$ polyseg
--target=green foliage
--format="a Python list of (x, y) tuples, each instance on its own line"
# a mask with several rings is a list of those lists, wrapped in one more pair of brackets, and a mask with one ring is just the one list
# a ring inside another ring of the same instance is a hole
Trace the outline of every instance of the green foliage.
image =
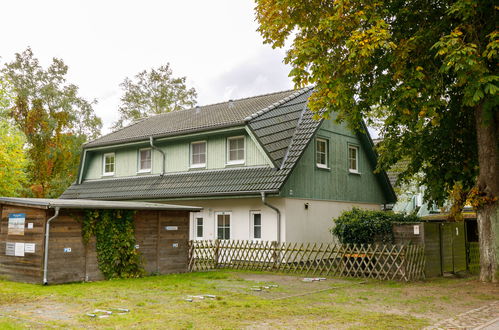
[(22, 193), (23, 186), (27, 183), (26, 169), (28, 162), (23, 148), (25, 140), (24, 135), (17, 129), (11, 126), (7, 121), (0, 118), (0, 196), (6, 196), (19, 197)]
[(333, 111), (338, 113), (338, 120), (346, 120), (352, 128), (361, 129), (361, 120), (382, 122), (381, 133), (383, 140), (377, 149), (380, 155), (378, 169), (388, 169), (402, 159), (410, 161), (399, 177), (402, 182), (409, 182), (414, 175), (423, 173), (421, 184), (426, 185), (425, 198), (441, 205), (457, 181), (468, 191), (475, 185), (478, 172), (477, 131), (475, 116), (477, 109), (483, 108), (494, 127), (499, 127), (497, 62), (499, 45), (497, 26), (497, 6), (490, 0), (420, 1), (381, 0), (365, 1), (343, 1), (257, 0), (256, 16), (260, 25), (258, 29), (265, 41), (275, 47), (284, 47), (286, 40), (292, 41), (284, 62), (293, 66), (290, 74), (298, 88), (312, 83), (316, 86), (309, 103), (310, 110), (317, 112), (325, 108), (324, 117), (328, 118)]
[(331, 233), (337, 237), (341, 243), (361, 244), (384, 243), (393, 243), (393, 237), (392, 224), (399, 222), (419, 222), (420, 218), (414, 215), (397, 214), (390, 212), (365, 210), (354, 208), (352, 210), (343, 212), (338, 218), (334, 219), (335, 227), (331, 228)]
[(27, 171), (31, 193), (34, 197), (57, 197), (74, 181), (78, 166), (81, 145), (88, 138), (94, 138), (99, 135), (102, 124), (100, 118), (96, 117), (92, 108), (93, 102), (89, 102), (78, 96), (78, 87), (72, 84), (65, 84), (68, 68), (62, 60), (54, 58), (50, 66), (46, 69), (42, 68), (29, 47), (26, 51), (17, 54), (13, 62), (5, 64), (1, 72), (3, 79), (9, 83), (13, 99), (3, 107), (2, 115), (8, 115), (8, 120), (20, 130), (25, 136), (25, 150), (30, 161)]
[(185, 84), (186, 78), (182, 77), (178, 78), (172, 77), (172, 71), (169, 64), (165, 64), (157, 69), (145, 70), (139, 73), (135, 77), (135, 82), (126, 77), (121, 86), (125, 94), (121, 98), (121, 104), (119, 108), (120, 118), (114, 125), (115, 129), (121, 128), (129, 124), (150, 116), (193, 107), (196, 103), (197, 94), (194, 88), (188, 89)]
[(88, 244), (91, 237), (95, 236), (96, 240), (96, 248), (99, 267), (106, 279), (117, 278), (134, 278), (143, 276), (145, 272), (143, 268), (140, 254), (135, 248), (134, 219), (134, 211), (126, 210), (94, 210), (90, 211), (86, 211), (82, 226), (82, 236), (84, 244)]

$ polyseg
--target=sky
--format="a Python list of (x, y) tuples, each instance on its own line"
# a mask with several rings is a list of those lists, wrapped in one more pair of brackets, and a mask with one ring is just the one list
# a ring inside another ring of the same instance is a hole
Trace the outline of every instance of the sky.
[(70, 0), (2, 0), (0, 26), (2, 33), (0, 44), (0, 65), (13, 61), (15, 53), (23, 52), (29, 46), (43, 66), (47, 67), (55, 56), (61, 59), (69, 66), (68, 81), (80, 87), (80, 95), (89, 100), (96, 99), (95, 111), (104, 123), (103, 133), (108, 133), (113, 122), (117, 120), (119, 101), (122, 91), (119, 85), (127, 77), (131, 78), (137, 73), (169, 63), (175, 77), (186, 76), (188, 87), (194, 87), (198, 93), (198, 104), (203, 105), (266, 93), (290, 89), (294, 86), (288, 76), (290, 67), (283, 64), (284, 49), (273, 50), (270, 46), (263, 44), (263, 39), (256, 30), (258, 26), (254, 14), (254, 2), (250, 0), (201, 0), (163, 1), (143, 0), (139, 1), (89, 0), (82, 1)]

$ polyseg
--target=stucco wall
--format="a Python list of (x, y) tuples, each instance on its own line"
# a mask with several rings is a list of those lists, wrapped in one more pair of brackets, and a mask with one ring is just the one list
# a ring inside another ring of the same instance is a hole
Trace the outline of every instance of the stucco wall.
[[(216, 212), (231, 212), (231, 239), (238, 240), (246, 240), (251, 239), (251, 224), (250, 215), (252, 211), (260, 211), (262, 220), (262, 240), (267, 241), (274, 241), (277, 237), (277, 219), (276, 212), (263, 204), (260, 198), (231, 198), (227, 199), (194, 200), (184, 201), (168, 201), (169, 204), (186, 205), (194, 205), (204, 208), (201, 212), (191, 213), (190, 239), (196, 239), (195, 234), (196, 227), (195, 218), (202, 217), (204, 222), (204, 230), (203, 239), (216, 239), (216, 221), (215, 216)], [(268, 202), (284, 211), (284, 200), (279, 198), (268, 198)], [(281, 238), (284, 234), (285, 215), (282, 213), (281, 222)]]
[[(374, 210), (380, 210), (382, 205), (376, 204), (339, 202), (291, 198), (280, 198), (276, 197), (267, 199), (269, 203), (279, 208), (281, 212), (281, 240), (288, 242), (330, 242), (335, 241), (329, 230), (333, 225), (332, 219), (339, 216), (344, 211), (355, 207)], [(277, 217), (275, 211), (262, 204), (261, 198), (235, 198), (230, 199), (175, 201), (168, 201), (169, 204), (188, 205), (200, 206), (204, 208), (202, 212), (191, 213), (190, 225), (190, 239), (196, 239), (196, 227), (195, 218), (200, 217), (204, 218), (204, 234), (202, 239), (216, 239), (216, 224), (215, 216), (216, 212), (231, 212), (231, 239), (240, 240), (246, 240), (251, 239), (250, 211), (261, 211), (262, 217), (262, 240), (273, 241), (277, 239)], [(304, 209), (307, 202), (309, 209)]]
[[(352, 209), (354, 207), (375, 210), (381, 210), (380, 204), (355, 203), (328, 201), (301, 199), (287, 198), (285, 200), (286, 228), (286, 240), (290, 242), (333, 242), (334, 238), (330, 231), (334, 224), (332, 219), (338, 217), (343, 211)], [(308, 203), (308, 209), (304, 208), (306, 203)]]

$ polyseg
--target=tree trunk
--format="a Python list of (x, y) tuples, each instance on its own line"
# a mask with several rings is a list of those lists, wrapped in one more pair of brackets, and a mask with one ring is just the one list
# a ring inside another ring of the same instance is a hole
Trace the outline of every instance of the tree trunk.
[(478, 148), (479, 168), (479, 174), (477, 182), (479, 197), (483, 199), (484, 204), (477, 208), (477, 216), (479, 237), (480, 253), (480, 280), (486, 282), (498, 282), (497, 270), (499, 251), (499, 203), (497, 199), (499, 195), (499, 181), (497, 176), (499, 172), (499, 112), (487, 119), (482, 105), (476, 107), (475, 112)]

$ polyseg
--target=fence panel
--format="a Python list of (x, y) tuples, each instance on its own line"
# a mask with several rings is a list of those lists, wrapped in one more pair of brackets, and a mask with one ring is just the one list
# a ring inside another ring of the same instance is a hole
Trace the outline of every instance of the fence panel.
[(266, 241), (221, 240), (213, 241), (190, 241), (190, 270), (195, 271), (221, 268), (294, 273), (330, 276), (359, 277), (386, 280), (397, 280), (410, 281), (424, 278), (425, 259), (423, 245), (365, 245), (321, 243), (281, 243)]
[(478, 274), (480, 271), (480, 264), (479, 243), (477, 242), (468, 242), (466, 248), (466, 258), (468, 271), (473, 274)]

